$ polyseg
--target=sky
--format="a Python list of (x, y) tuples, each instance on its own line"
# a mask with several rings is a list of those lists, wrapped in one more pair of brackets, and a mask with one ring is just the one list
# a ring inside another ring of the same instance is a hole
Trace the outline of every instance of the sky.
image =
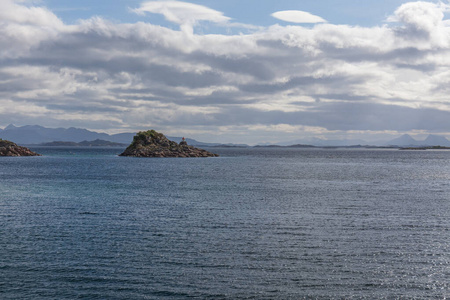
[(12, 123), (17, 126), (37, 124), (48, 127), (80, 127), (100, 132), (115, 133), (154, 129), (170, 136), (186, 136), (207, 142), (270, 143), (311, 138), (380, 140), (393, 138), (406, 133), (418, 136), (437, 134), (450, 137), (450, 5), (449, 1), (351, 0), (283, 0), (271, 1), (249, 0), (146, 1), (126, 0), (1, 0), (0, 5), (0, 129)]

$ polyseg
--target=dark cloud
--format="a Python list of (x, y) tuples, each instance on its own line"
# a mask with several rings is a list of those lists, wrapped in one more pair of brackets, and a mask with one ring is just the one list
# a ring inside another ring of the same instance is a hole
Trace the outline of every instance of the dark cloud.
[(366, 96), (353, 95), (350, 93), (346, 94), (342, 93), (338, 94), (339, 93), (333, 94), (334, 93), (329, 93), (327, 94), (317, 94), (313, 95), (314, 98), (319, 99), (331, 99), (335, 100), (352, 101), (366, 101), (368, 100)]
[(229, 57), (221, 55), (217, 56), (213, 56), (204, 52), (196, 51), (196, 52), (186, 57), (187, 59), (192, 60), (198, 63), (205, 64), (209, 66), (214, 69), (232, 73), (250, 75), (255, 78), (259, 80), (270, 80), (274, 78), (274, 73), (268, 65), (267, 67), (267, 57), (262, 57), (254, 55), (249, 56), (244, 58), (236, 57), (238, 58)]
[(64, 111), (69, 113), (74, 112), (87, 112), (94, 113), (92, 112), (99, 113), (117, 113), (122, 112), (122, 110), (115, 108), (111, 106), (97, 105), (99, 104), (89, 105), (84, 105), (70, 104), (70, 101), (69, 103), (63, 104), (50, 104), (45, 106), (47, 109), (52, 110), (57, 110)]
[(320, 123), (326, 124), (325, 127), (329, 129), (346, 130), (395, 130), (399, 131), (422, 130), (446, 130), (450, 124), (450, 112), (427, 108), (418, 108), (416, 109), (403, 106), (393, 105), (387, 105), (372, 103), (340, 103), (336, 104), (323, 105), (318, 112), (318, 118), (320, 118)]
[(450, 126), (450, 112), (442, 111), (435, 109), (415, 109), (402, 106), (362, 103), (345, 103), (341, 104), (311, 104), (312, 109), (305, 111), (288, 112), (278, 111), (265, 111), (237, 106), (228, 106), (219, 113), (205, 114), (179, 115), (168, 121), (171, 125), (182, 126), (200, 125), (205, 126), (227, 126), (236, 125), (241, 126), (262, 124), (273, 125), (285, 124), (323, 127), (330, 130), (340, 130), (344, 131), (353, 130), (382, 131), (386, 130), (407, 131), (417, 130), (444, 131)]
[(330, 87), (335, 86), (350, 85), (360, 83), (364, 81), (364, 78), (360, 78), (353, 76), (348, 76), (337, 75), (333, 76), (326, 76), (318, 78), (310, 76), (295, 77), (291, 78), (285, 82), (279, 83), (267, 83), (269, 84), (257, 83), (249, 84), (240, 86), (240, 90), (242, 91), (254, 93), (272, 94), (297, 88), (302, 88), (300, 89), (308, 88), (312, 86), (325, 86)]

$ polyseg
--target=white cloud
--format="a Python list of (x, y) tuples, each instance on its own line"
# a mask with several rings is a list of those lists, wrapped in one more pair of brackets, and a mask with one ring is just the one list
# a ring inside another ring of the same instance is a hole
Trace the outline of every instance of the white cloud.
[(45, 8), (41, 7), (30, 7), (19, 4), (15, 1), (11, 0), (2, 0), (0, 3), (0, 22), (5, 24), (6, 22), (10, 24), (12, 23), (24, 25), (43, 27), (47, 27), (49, 28), (53, 27), (59, 28), (64, 25), (61, 20), (49, 10)]
[(134, 10), (136, 13), (143, 14), (147, 12), (164, 15), (167, 20), (174, 23), (179, 24), (184, 31), (192, 33), (192, 28), (200, 21), (207, 21), (215, 23), (225, 23), (231, 20), (220, 12), (201, 5), (178, 1), (150, 1), (148, 2), (143, 2), (139, 8)]
[(2, 0), (0, 3), (0, 58), (11, 57), (16, 57), (30, 50), (30, 48), (40, 43), (41, 41), (55, 36), (65, 28), (64, 24), (57, 16), (47, 9), (42, 7), (27, 6), (11, 0)]
[[(126, 24), (109, 22), (97, 17), (67, 27), (50, 11), (41, 7), (31, 7), (9, 0), (0, 4), (6, 13), (0, 14), (0, 107), (9, 108), (0, 110), (0, 127), (14, 120), (18, 125), (38, 123), (47, 126), (77, 126), (116, 131), (140, 129), (147, 126), (174, 132), (180, 129), (211, 134), (232, 141), (233, 136), (252, 136), (255, 140), (278, 128), (314, 128), (324, 134), (334, 132), (351, 132), (444, 131), (450, 128), (450, 105), (448, 101), (450, 65), (448, 54), (450, 50), (450, 26), (443, 18), (444, 6), (425, 2), (416, 2), (401, 6), (395, 13), (396, 23), (379, 27), (357, 27), (328, 24), (319, 24), (313, 27), (275, 25), (246, 35), (198, 34), (184, 32), (146, 23)], [(147, 9), (164, 14), (178, 24), (192, 24), (204, 20), (211, 22), (229, 22), (221, 13), (204, 7), (182, 2), (158, 2)], [(19, 17), (13, 15), (21, 12), (27, 12)], [(276, 139), (283, 139), (281, 131)]]
[(279, 11), (272, 14), (272, 18), (273, 17), (286, 22), (299, 23), (326, 23), (327, 21), (320, 17), (307, 12), (296, 10), (288, 10), (284, 11)]
[(449, 33), (450, 34), (448, 21), (444, 19), (444, 13), (449, 10), (450, 5), (442, 3), (438, 4), (434, 3), (418, 1), (403, 4), (396, 10), (394, 14), (387, 19), (388, 22), (398, 22), (403, 26), (397, 29), (397, 31), (404, 39), (416, 43), (421, 40), (430, 42), (426, 46), (434, 47), (435, 46), (448, 46), (450, 41)]
[(419, 31), (429, 31), (433, 29), (441, 24), (444, 17), (445, 6), (436, 4), (434, 3), (418, 1), (419, 2), (412, 2), (406, 3), (402, 5), (395, 11), (394, 15), (387, 18), (388, 22), (400, 22), (408, 26), (412, 26)]

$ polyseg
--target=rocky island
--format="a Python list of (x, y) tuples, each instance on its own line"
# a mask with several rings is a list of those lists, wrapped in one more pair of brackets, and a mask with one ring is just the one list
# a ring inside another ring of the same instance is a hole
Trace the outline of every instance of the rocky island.
[(154, 130), (150, 130), (148, 131), (138, 132), (134, 137), (132, 142), (123, 153), (118, 156), (145, 157), (217, 157), (218, 155), (205, 150), (190, 146), (187, 143), (184, 139), (179, 144), (166, 138), (162, 133), (159, 133)]
[(38, 154), (25, 147), (19, 146), (16, 144), (10, 141), (0, 139), (0, 156), (40, 156), (40, 154)]

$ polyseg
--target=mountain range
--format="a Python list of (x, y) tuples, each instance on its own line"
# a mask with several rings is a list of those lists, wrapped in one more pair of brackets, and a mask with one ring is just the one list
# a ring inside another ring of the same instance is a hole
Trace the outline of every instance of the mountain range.
[(46, 143), (55, 141), (72, 142), (77, 142), (95, 140), (97, 139), (110, 141), (112, 142), (130, 144), (134, 135), (133, 133), (124, 133), (112, 135), (104, 133), (99, 133), (83, 129), (71, 127), (72, 128), (48, 128), (37, 125), (29, 125), (17, 127), (12, 124), (0, 131), (0, 138), (12, 141), (18, 144), (25, 144), (25, 145)]
[(333, 139), (335, 140), (329, 140), (317, 138), (307, 138), (309, 139), (304, 139), (294, 140), (277, 143), (275, 144), (278, 145), (282, 146), (299, 145), (297, 144), (306, 145), (310, 145), (318, 147), (346, 146), (359, 145), (369, 145), (366, 141), (358, 139), (347, 139), (339, 140)]
[(407, 134), (405, 134), (397, 138), (392, 140), (386, 143), (386, 145), (398, 146), (405, 147), (409, 147), (432, 146), (439, 146), (450, 147), (450, 141), (446, 138), (442, 136), (434, 135), (428, 135), (426, 139), (424, 140), (417, 140)]
[(397, 138), (391, 140), (385, 141), (368, 142), (363, 140), (357, 139), (329, 140), (314, 138), (290, 141), (279, 143), (277, 144), (285, 146), (298, 144), (311, 145), (319, 147), (344, 146), (366, 145), (371, 146), (380, 146), (415, 147), (422, 147), (439, 146), (450, 147), (450, 141), (446, 138), (442, 136), (434, 135), (430, 135), (424, 140), (417, 140), (407, 134), (405, 134)]
[[(37, 125), (29, 125), (17, 127), (11, 124), (5, 128), (0, 130), (0, 138), (12, 141), (18, 144), (28, 145), (48, 143), (56, 141), (65, 142), (74, 142), (79, 143), (85, 141), (101, 140), (124, 144), (130, 144), (134, 137), (135, 133), (122, 133), (110, 135), (105, 133), (100, 133), (79, 128), (48, 128)], [(289, 146), (298, 144), (309, 145), (320, 147), (365, 145), (380, 146), (417, 147), (439, 146), (450, 147), (450, 142), (446, 137), (435, 135), (430, 135), (424, 140), (417, 140), (407, 134), (405, 134), (397, 138), (387, 141), (382, 141), (369, 143), (363, 140), (329, 140), (314, 138), (276, 143), (271, 145)], [(194, 139), (186, 138), (187, 144), (197, 146), (248, 146), (241, 144), (225, 144), (201, 142)], [(177, 142), (181, 142), (181, 137), (168, 137), (167, 138)]]
[[(49, 143), (57, 141), (60, 142), (73, 142), (77, 143), (89, 141), (101, 140), (124, 144), (128, 145), (132, 142), (133, 138), (136, 133), (122, 133), (110, 135), (105, 133), (100, 133), (79, 128), (48, 128), (37, 125), (29, 125), (17, 127), (11, 124), (2, 130), (0, 128), (0, 138), (3, 139), (12, 141), (18, 144), (27, 145), (31, 145)], [(214, 146), (219, 144), (208, 143), (204, 143), (188, 138), (186, 140), (188, 144), (198, 146)], [(182, 137), (167, 137), (171, 140), (178, 142), (182, 141)]]

